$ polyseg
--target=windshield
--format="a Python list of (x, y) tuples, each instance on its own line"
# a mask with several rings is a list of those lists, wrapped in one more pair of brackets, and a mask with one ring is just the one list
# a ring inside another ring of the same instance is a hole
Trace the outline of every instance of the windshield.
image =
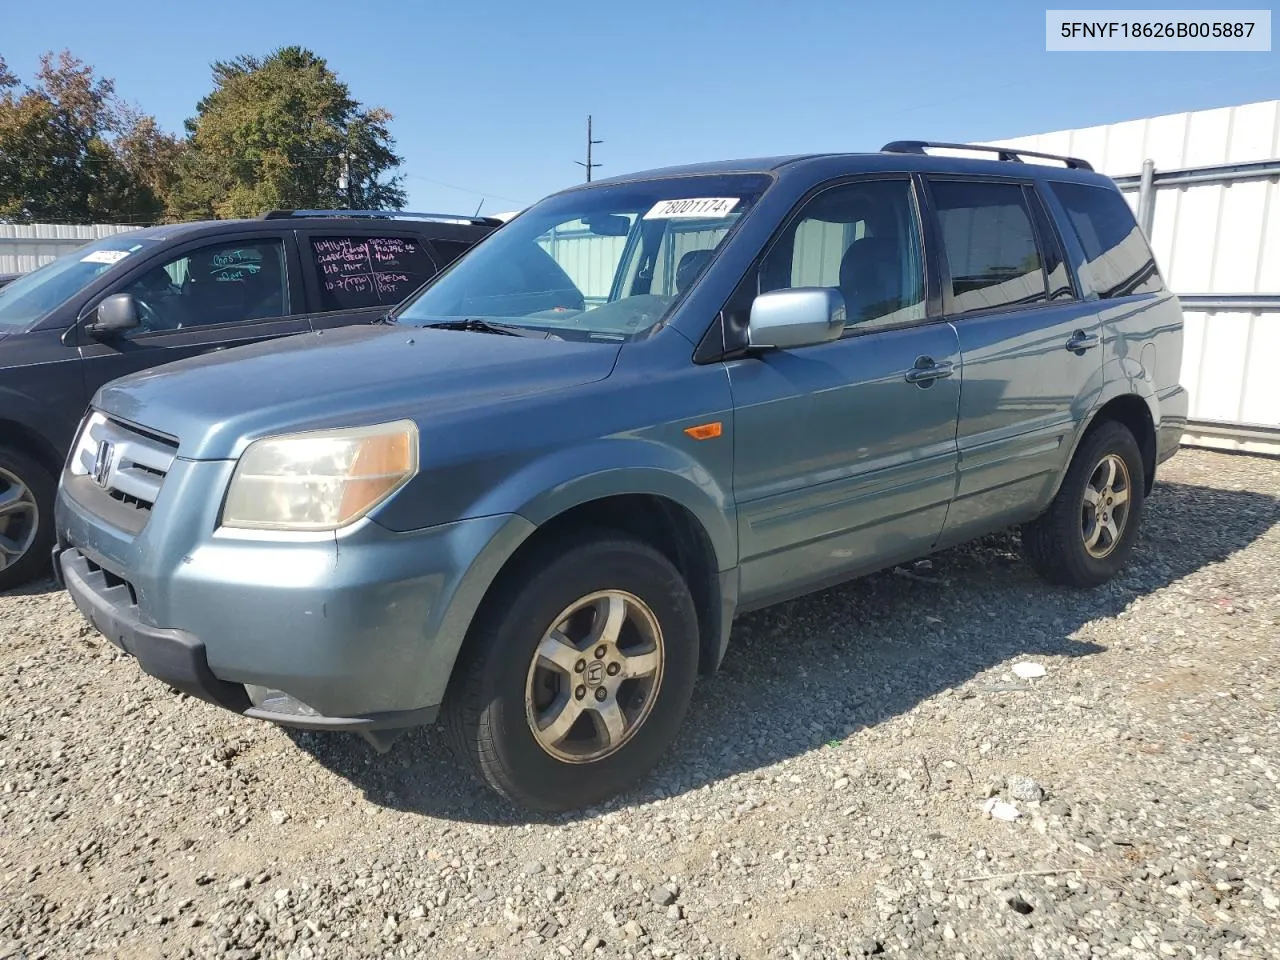
[(127, 233), (98, 240), (50, 262), (0, 288), (0, 331), (10, 331), (27, 327), (67, 300), (97, 277), (142, 248), (141, 240)]
[(735, 174), (676, 178), (626, 183), (577, 191), (543, 200), (492, 234), (396, 311), (397, 321), (423, 324), (478, 320), (545, 331), (566, 338), (620, 340), (640, 336), (665, 319), (680, 296), (690, 288), (737, 221), (773, 181), (768, 176)]

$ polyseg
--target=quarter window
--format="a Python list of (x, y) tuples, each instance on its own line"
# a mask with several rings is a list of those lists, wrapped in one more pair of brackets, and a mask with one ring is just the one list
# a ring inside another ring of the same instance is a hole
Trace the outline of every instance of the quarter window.
[(119, 292), (131, 294), (138, 304), (140, 324), (131, 334), (287, 316), (289, 305), (283, 243), (278, 238), (206, 246), (153, 268)]
[(1160, 292), (1164, 287), (1151, 251), (1127, 203), (1117, 191), (1085, 184), (1055, 182), (1050, 187), (1067, 211), (1068, 217), (1081, 243), (1095, 287), (1102, 298), (1113, 298), (1135, 294)]
[(838, 289), (845, 301), (847, 328), (888, 326), (922, 320), (926, 316), (923, 263), (911, 186), (907, 180), (860, 181), (831, 188), (807, 202), (793, 226), (786, 231), (766, 257), (761, 269), (761, 291), (816, 286)]
[(960, 313), (1043, 303), (1047, 298), (1043, 259), (1037, 244), (1023, 188), (1016, 184), (940, 180), (930, 183), (941, 231), (943, 247), (950, 274), (953, 308)]
[(435, 264), (417, 238), (378, 236), (349, 236), (314, 236), (310, 238), (313, 267), (317, 275), (321, 311), (351, 310), (381, 306), (394, 306), (436, 273)]

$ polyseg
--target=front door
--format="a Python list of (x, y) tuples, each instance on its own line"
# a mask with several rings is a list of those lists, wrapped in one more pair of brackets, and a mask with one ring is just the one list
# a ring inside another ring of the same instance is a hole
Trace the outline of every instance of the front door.
[(955, 501), (950, 509), (942, 546), (960, 543), (986, 531), (1027, 520), (1043, 509), (1067, 463), (1074, 434), (1097, 400), (1102, 384), (1103, 360), (1097, 304), (1079, 300), (1065, 263), (1060, 240), (1030, 184), (930, 177), (929, 189), (941, 244), (945, 310), (957, 332), (965, 370), (958, 429), (959, 471)]
[(80, 332), (86, 391), (89, 398), (102, 385), (126, 374), (206, 352), (309, 331), (306, 317), (293, 308), (286, 247), (281, 237), (257, 236), (238, 240), (223, 239), (180, 251), (177, 255), (123, 279), (121, 285), (104, 293), (130, 293), (138, 304), (141, 326), (111, 338), (94, 339), (82, 328)]
[(742, 600), (745, 606), (771, 602), (929, 551), (940, 535), (955, 484), (957, 411), (961, 392), (961, 361), (955, 329), (926, 309), (925, 274), (917, 205), (910, 179), (858, 180), (829, 188), (805, 203), (764, 259), (759, 271), (761, 292), (787, 287), (837, 287), (846, 301), (846, 336), (832, 343), (734, 361), (727, 365), (735, 406), (735, 497), (738, 505)]

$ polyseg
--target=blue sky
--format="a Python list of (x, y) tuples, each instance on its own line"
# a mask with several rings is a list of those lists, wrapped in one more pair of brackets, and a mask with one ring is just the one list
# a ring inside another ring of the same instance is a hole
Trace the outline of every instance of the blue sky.
[(1007, 0), (926, 3), (813, 0), (642, 0), (638, 2), (371, 0), (290, 0), (226, 5), (149, 0), (110, 4), (63, 0), (57, 3), (7, 2), (0, 13), (0, 53), (19, 76), (28, 79), (42, 50), (66, 48), (116, 80), (119, 92), (176, 131), (211, 84), (208, 63), (296, 42), (325, 57), (362, 103), (390, 108), (412, 209), (491, 212), (516, 208), (582, 178), (586, 115), (596, 120), (598, 177), (672, 163), (817, 150), (875, 149), (890, 139), (992, 139), (1280, 97), (1280, 61), (1274, 53), (1046, 53), (1045, 5)]

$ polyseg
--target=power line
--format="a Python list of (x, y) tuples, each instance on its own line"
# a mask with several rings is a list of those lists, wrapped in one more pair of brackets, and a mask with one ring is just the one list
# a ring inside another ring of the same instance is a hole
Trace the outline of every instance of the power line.
[(524, 206), (526, 201), (488, 191), (480, 191), (448, 183), (420, 175), (409, 173), (399, 174), (408, 179), (420, 180), (450, 189), (480, 197), (502, 200)]

